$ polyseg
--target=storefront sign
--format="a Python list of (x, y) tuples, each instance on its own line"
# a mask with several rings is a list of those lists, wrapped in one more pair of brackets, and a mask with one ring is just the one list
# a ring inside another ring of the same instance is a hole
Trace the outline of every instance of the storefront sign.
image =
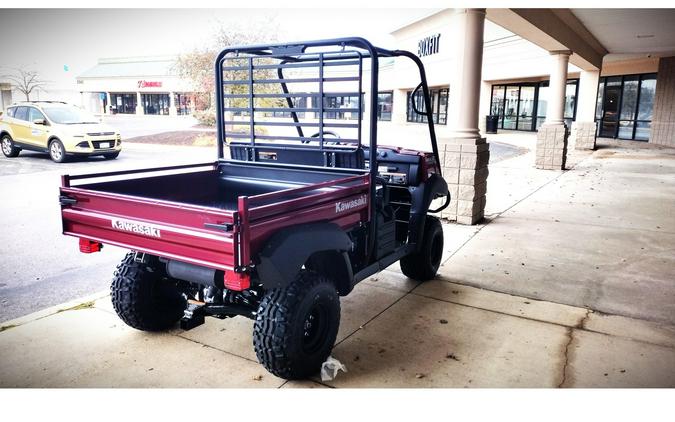
[(162, 82), (158, 81), (149, 81), (142, 80), (138, 81), (138, 88), (158, 88), (162, 87)]
[(431, 36), (424, 38), (418, 42), (418, 56), (423, 57), (438, 53), (440, 44), (440, 38), (441, 34), (436, 34)]

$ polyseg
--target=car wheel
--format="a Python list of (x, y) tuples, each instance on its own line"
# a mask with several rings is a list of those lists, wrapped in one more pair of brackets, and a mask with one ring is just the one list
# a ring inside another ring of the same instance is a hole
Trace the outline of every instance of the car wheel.
[(0, 142), (2, 151), (5, 156), (9, 158), (13, 158), (18, 156), (21, 149), (14, 146), (12, 138), (8, 134), (4, 134)]
[(114, 153), (108, 154), (104, 154), (104, 158), (107, 160), (111, 160), (115, 159), (119, 156), (120, 152), (116, 152)]
[(60, 140), (56, 139), (51, 141), (49, 145), (49, 153), (50, 157), (54, 162), (59, 163), (66, 161), (66, 154), (65, 149), (63, 145)]

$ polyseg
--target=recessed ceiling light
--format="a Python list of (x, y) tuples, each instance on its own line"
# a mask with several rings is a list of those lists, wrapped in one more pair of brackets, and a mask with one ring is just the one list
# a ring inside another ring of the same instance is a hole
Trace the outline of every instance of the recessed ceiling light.
[(639, 39), (648, 38), (652, 38), (655, 36), (652, 34), (638, 34), (636, 37)]

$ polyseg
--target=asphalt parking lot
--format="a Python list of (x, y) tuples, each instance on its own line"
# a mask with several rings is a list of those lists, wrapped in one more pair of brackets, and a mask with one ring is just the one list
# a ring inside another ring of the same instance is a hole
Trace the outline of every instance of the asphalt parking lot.
[(1, 193), (0, 210), (3, 222), (3, 229), (0, 238), (0, 255), (4, 257), (0, 262), (0, 322), (88, 294), (108, 288), (113, 269), (126, 251), (107, 245), (103, 253), (86, 255), (79, 253), (77, 239), (61, 235), (60, 209), (58, 201), (58, 190), (61, 174), (79, 174), (126, 169), (147, 168), (173, 164), (207, 162), (215, 159), (215, 152), (212, 148), (179, 147), (131, 144), (126, 144), (122, 153), (117, 160), (109, 161), (96, 157), (59, 164), (53, 163), (46, 154), (23, 152), (15, 159), (0, 158), (0, 189)]

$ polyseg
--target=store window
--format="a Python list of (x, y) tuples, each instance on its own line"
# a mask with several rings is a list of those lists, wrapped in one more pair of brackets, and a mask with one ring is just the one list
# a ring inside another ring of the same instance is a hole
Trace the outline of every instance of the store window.
[[(358, 96), (344, 96), (326, 95), (323, 100), (324, 115), (324, 119), (351, 120), (359, 120), (359, 102), (360, 100)], [(317, 95), (312, 98), (314, 104), (318, 104), (319, 98)], [(315, 118), (319, 118), (319, 112), (314, 112)], [(361, 99), (362, 102), (363, 97)]]
[[(431, 104), (433, 123), (444, 125), (447, 124), (448, 99), (449, 89), (447, 88), (443, 88), (439, 89), (430, 89)], [(425, 114), (419, 114), (413, 109), (412, 102), (412, 97), (413, 91), (409, 91), (407, 94), (407, 122), (425, 123), (427, 122), (425, 102), (422, 90), (421, 89), (416, 92), (414, 99), (417, 109)]]
[(181, 93), (176, 93), (174, 97), (174, 101), (177, 115), (190, 115), (193, 110), (193, 101), (192, 96), (187, 94)]
[(598, 123), (598, 136), (631, 140), (648, 141), (650, 134), (656, 83), (656, 74), (642, 74), (640, 75), (625, 75), (600, 78), (596, 107), (596, 119)]
[(378, 106), (377, 119), (381, 121), (392, 121), (393, 99), (393, 92), (378, 92)]
[(143, 94), (141, 95), (144, 112), (144, 114), (149, 115), (169, 115), (170, 101), (169, 94)]
[(503, 127), (504, 109), (504, 104), (505, 86), (494, 86), (492, 90), (491, 110), (489, 114), (499, 116), (498, 127)]
[[(294, 108), (307, 108), (307, 96), (300, 96), (296, 97), (291, 97), (291, 103)], [(289, 111), (276, 111), (272, 113), (272, 117), (280, 117), (291, 118), (293, 114)], [(289, 106), (285, 98), (280, 100), (280, 104), (276, 107), (288, 108)], [(305, 113), (303, 112), (296, 112), (297, 118), (305, 118)]]
[[(549, 97), (549, 80), (537, 83), (521, 83), (509, 85), (493, 85), (490, 110), (491, 115), (499, 115), (498, 128), (510, 130), (533, 131), (538, 129), (545, 122)], [(564, 117), (565, 122), (569, 128), (576, 117), (576, 100), (578, 93), (578, 80), (568, 80), (565, 94)]]
[(110, 93), (111, 103), (110, 107), (113, 114), (136, 114), (137, 98), (136, 93)]

